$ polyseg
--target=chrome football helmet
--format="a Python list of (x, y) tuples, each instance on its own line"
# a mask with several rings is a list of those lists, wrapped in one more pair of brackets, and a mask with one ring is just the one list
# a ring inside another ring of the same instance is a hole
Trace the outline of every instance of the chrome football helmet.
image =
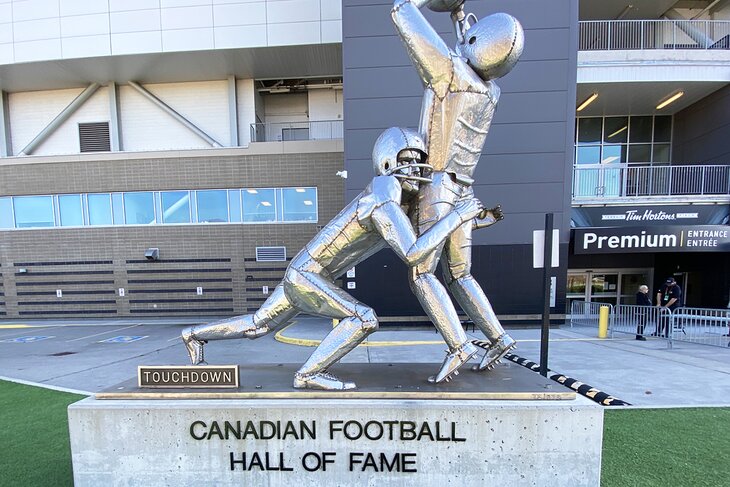
[(425, 163), (427, 157), (426, 146), (422, 138), (416, 131), (398, 127), (392, 127), (387, 129), (379, 136), (374, 145), (372, 156), (374, 170), (377, 175), (393, 176), (405, 180), (425, 182), (431, 182), (430, 175), (433, 167)]
[[(476, 17), (472, 14), (467, 15), (465, 20), (462, 24), (463, 31), (458, 35), (457, 52), (468, 60), (469, 65), (486, 81), (504, 76), (514, 67), (522, 53), (524, 46), (524, 32), (520, 23), (512, 16), (505, 13), (497, 13), (485, 17), (477, 21)], [(476, 23), (470, 25), (472, 21)]]

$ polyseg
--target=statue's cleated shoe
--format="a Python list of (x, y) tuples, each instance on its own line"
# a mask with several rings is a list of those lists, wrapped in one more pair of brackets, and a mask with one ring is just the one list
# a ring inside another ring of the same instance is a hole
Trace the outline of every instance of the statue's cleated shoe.
[(449, 382), (452, 376), (458, 375), (458, 369), (471, 359), (479, 350), (469, 341), (467, 341), (458, 349), (452, 352), (448, 353), (438, 373), (434, 376), (429, 376), (428, 381), (432, 383), (439, 383), (444, 381)]
[(181, 337), (189, 354), (190, 360), (192, 365), (207, 365), (204, 359), (203, 345), (208, 342), (206, 341), (197, 339), (193, 334), (194, 327), (189, 327), (182, 331)]
[(490, 370), (494, 368), (508, 352), (516, 347), (516, 341), (507, 334), (505, 333), (498, 338), (493, 345), (490, 346), (479, 364), (472, 367), (472, 371), (477, 371)]
[(321, 372), (308, 375), (296, 373), (294, 378), (293, 387), (299, 389), (332, 390), (349, 390), (356, 389), (356, 384), (353, 382), (349, 382), (343, 381), (331, 374), (324, 372)]

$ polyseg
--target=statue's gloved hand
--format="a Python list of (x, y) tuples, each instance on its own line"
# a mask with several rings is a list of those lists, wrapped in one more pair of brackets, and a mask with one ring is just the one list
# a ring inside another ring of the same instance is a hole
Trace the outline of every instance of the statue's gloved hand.
[(477, 216), (474, 220), (474, 228), (482, 228), (490, 226), (503, 219), (504, 215), (501, 208), (501, 204), (494, 207), (487, 209), (483, 209)]
[(472, 196), (468, 198), (457, 201), (454, 210), (460, 217), (462, 222), (470, 221), (482, 212), (483, 208), (482, 202)]

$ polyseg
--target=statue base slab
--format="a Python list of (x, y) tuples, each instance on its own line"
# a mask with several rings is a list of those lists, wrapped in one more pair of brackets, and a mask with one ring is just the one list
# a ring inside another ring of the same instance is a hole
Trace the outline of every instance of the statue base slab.
[[(423, 374), (438, 367), (432, 364), (339, 364), (335, 373), (359, 383), (360, 390), (341, 392), (292, 390), (291, 381), (294, 365), (242, 367), (240, 391), (196, 391), (186, 398), (167, 399), (162, 390), (141, 391), (133, 381), (69, 406), (69, 421), (75, 485), (177, 485), (246, 486), (397, 485), (439, 486), (454, 483), (465, 485), (548, 485), (599, 486), (603, 417), (602, 407), (522, 367), (506, 365), (484, 375), (466, 371), (448, 384), (430, 385)], [(288, 385), (273, 385), (269, 380), (278, 374)], [(491, 394), (494, 399), (474, 399), (478, 393)], [(268, 378), (255, 375), (270, 369), (276, 370)], [(534, 399), (542, 386), (542, 398)], [(168, 394), (185, 394), (179, 389)]]

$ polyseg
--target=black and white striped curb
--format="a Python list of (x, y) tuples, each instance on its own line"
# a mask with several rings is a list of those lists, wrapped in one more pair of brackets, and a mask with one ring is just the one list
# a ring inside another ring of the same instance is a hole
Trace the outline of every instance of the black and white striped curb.
[[(549, 370), (548, 377), (553, 380), (574, 390), (580, 394), (604, 406), (628, 406), (632, 404), (614, 397), (591, 386), (583, 383), (577, 380)], [(517, 364), (539, 373), (540, 369), (540, 365), (526, 359), (513, 354), (506, 354), (505, 358)]]

